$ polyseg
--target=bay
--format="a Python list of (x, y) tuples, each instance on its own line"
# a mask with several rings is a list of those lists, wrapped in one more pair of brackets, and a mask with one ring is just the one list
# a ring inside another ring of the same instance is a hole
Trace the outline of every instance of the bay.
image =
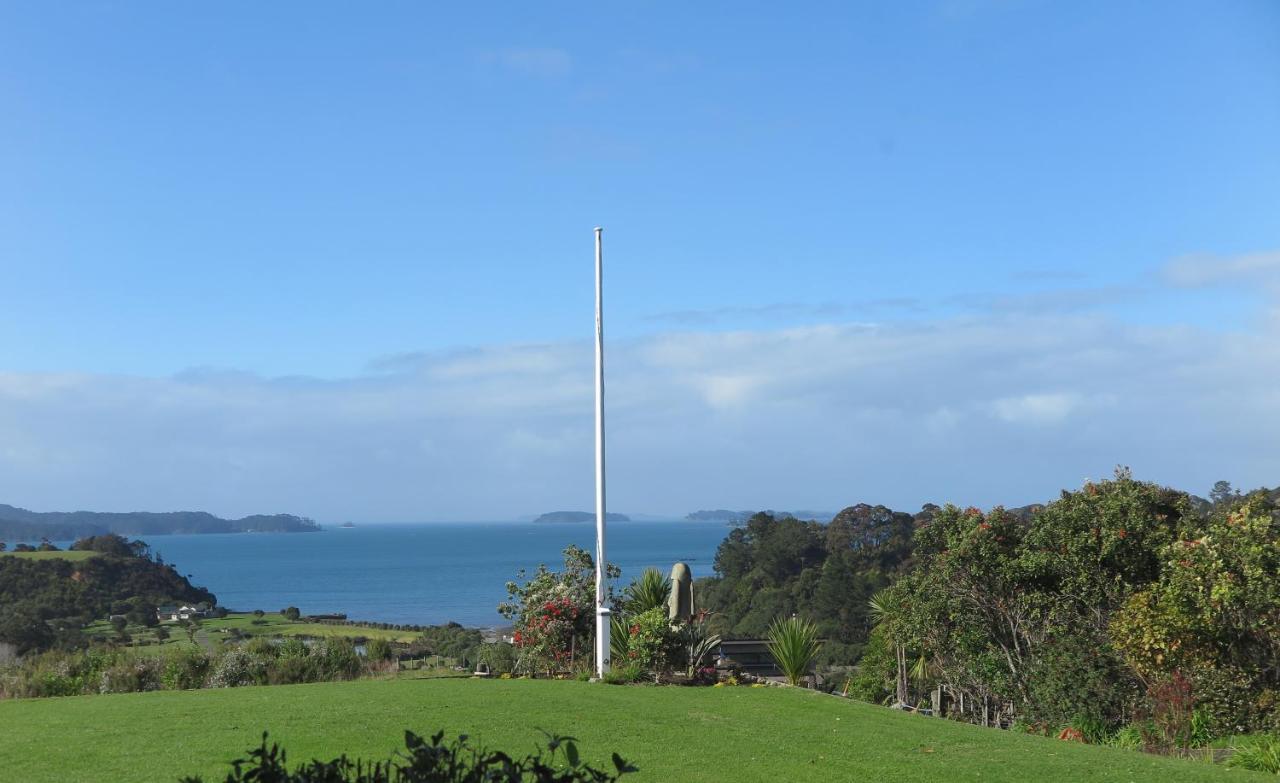
[[(318, 533), (283, 533), (174, 535), (149, 538), (150, 547), (191, 581), (214, 592), (220, 604), (235, 611), (276, 610), (297, 605), (304, 614), (345, 613), (350, 619), (401, 624), (439, 624), (452, 621), (468, 626), (489, 627), (505, 623), (495, 608), (506, 596), (505, 585), (522, 569), (530, 573), (541, 563), (559, 569), (562, 549), (572, 543), (594, 553), (595, 533), (593, 524), (537, 524), (529, 522), (358, 524), (352, 528), (327, 527)], [(667, 574), (676, 561), (688, 562), (696, 578), (711, 575), (716, 548), (731, 529), (721, 523), (680, 522), (613, 522), (608, 529), (608, 559), (623, 570), (619, 588), (648, 566)]]

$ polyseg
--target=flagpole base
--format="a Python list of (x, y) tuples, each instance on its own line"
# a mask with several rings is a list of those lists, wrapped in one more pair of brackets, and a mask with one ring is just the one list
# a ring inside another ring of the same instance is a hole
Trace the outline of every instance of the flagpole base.
[(596, 676), (602, 679), (610, 670), (611, 665), (610, 656), (611, 610), (607, 607), (597, 607), (596, 620)]

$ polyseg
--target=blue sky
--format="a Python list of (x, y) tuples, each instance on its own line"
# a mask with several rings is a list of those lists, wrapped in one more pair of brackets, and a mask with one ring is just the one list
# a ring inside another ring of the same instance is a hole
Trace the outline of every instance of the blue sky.
[(620, 383), (614, 478), (620, 510), (677, 512), (703, 506), (837, 507), (851, 502), (1030, 502), (1129, 462), (1140, 476), (1201, 489), (1223, 476), (1243, 484), (1280, 482), (1275, 442), (1280, 237), (1280, 7), (1273, 2), (1065, 3), (959, 1), (922, 3), (533, 5), (316, 4), (0, 3), (0, 371), (1, 501), (41, 508), (203, 507), (229, 514), (266, 510), (386, 519), (501, 516), (590, 503), (589, 376), (579, 378), (591, 321), (591, 227), (605, 225), (612, 370)]

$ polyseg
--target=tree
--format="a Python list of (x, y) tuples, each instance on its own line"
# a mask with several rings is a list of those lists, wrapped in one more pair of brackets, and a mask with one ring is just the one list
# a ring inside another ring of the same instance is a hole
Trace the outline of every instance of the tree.
[(260, 609), (256, 609), (252, 612), (255, 618), (262, 618), (265, 614), (264, 610)]
[(1166, 543), (1159, 552), (1164, 566), (1158, 580), (1131, 596), (1110, 621), (1111, 634), (1119, 651), (1150, 689), (1158, 689), (1183, 677), (1188, 683), (1192, 695), (1217, 732), (1257, 729), (1265, 725), (1270, 709), (1260, 704), (1260, 695), (1280, 691), (1280, 539), (1275, 504), (1261, 492), (1214, 509), (1205, 526), (1184, 538)]
[(7, 544), (5, 542), (1, 541), (0, 542), (0, 552), (4, 552), (7, 548)]
[(75, 541), (69, 549), (79, 551), (91, 551), (113, 556), (129, 558), (136, 557), (149, 558), (149, 546), (142, 541), (136, 540), (131, 542), (117, 534), (108, 533), (103, 535), (91, 536)]
[(909, 704), (907, 660), (906, 645), (902, 642), (906, 635), (901, 627), (905, 619), (901, 602), (902, 597), (891, 589), (885, 589), (877, 593), (868, 600), (870, 615), (886, 642), (893, 650), (896, 664), (895, 669), (895, 705), (902, 706)]
[(1133, 479), (1126, 469), (1118, 469), (1113, 480), (1089, 483), (1026, 517), (997, 508), (987, 513), (947, 506), (916, 532), (915, 557), (919, 566), (893, 587), (902, 593), (904, 616), (893, 625), (893, 642), (926, 653), (930, 667), (952, 692), (966, 695), (968, 704), (1014, 703), (1021, 716), (1059, 724), (1082, 716), (1115, 724), (1139, 706), (1141, 685), (1111, 640), (1109, 619), (1135, 594), (1161, 577), (1163, 547), (1183, 537), (1195, 524), (1187, 495)]
[(5, 642), (15, 646), (19, 655), (47, 648), (54, 640), (54, 632), (33, 607), (25, 604), (7, 606), (0, 614), (0, 642)]
[(300, 618), (300, 610), (294, 606), (289, 606), (282, 610), (282, 614), (284, 618), (290, 621), (298, 621)]
[(1210, 493), (1210, 499), (1215, 506), (1224, 506), (1230, 504), (1239, 497), (1239, 494), (1232, 489), (1230, 482), (1223, 480), (1218, 480), (1214, 485)]

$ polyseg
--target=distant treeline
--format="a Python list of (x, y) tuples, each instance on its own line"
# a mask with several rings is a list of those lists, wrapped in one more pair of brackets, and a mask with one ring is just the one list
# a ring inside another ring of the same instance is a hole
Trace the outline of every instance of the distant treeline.
[[(555, 511), (545, 513), (534, 519), (534, 523), (582, 523), (596, 520), (594, 512), (576, 511)], [(605, 516), (607, 522), (625, 522), (630, 521), (629, 516), (619, 513), (608, 512)]]
[(253, 515), (238, 519), (224, 519), (205, 512), (138, 512), (116, 513), (83, 511), (67, 512), (36, 512), (0, 503), (0, 540), (69, 540), (112, 533), (123, 535), (154, 535), (254, 532), (313, 532), (321, 529), (313, 520), (289, 514)]
[(829, 521), (836, 516), (836, 512), (828, 511), (799, 510), (795, 511), (777, 511), (769, 509), (760, 512), (744, 510), (736, 511), (725, 509), (716, 509), (708, 510), (704, 509), (686, 514), (685, 519), (691, 521), (720, 521), (732, 523), (744, 523), (757, 513), (764, 513), (774, 517), (781, 518), (790, 517), (803, 520)]

